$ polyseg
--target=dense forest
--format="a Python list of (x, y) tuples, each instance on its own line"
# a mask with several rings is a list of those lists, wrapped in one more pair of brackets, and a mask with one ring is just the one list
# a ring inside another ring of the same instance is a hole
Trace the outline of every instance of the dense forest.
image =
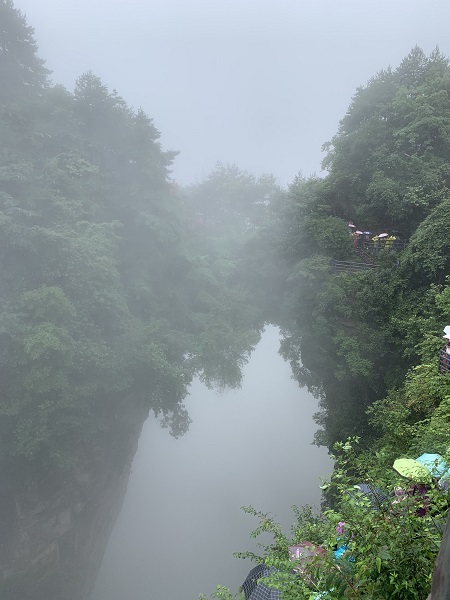
[[(439, 479), (450, 458), (450, 388), (446, 363), (437, 362), (450, 315), (449, 256), (448, 229), (450, 225), (450, 61), (437, 50), (428, 57), (416, 46), (395, 70), (382, 70), (356, 92), (335, 136), (325, 147), (328, 153), (323, 163), (329, 174), (323, 178), (295, 179), (270, 229), (277, 240), (275, 252), (287, 271), (281, 297), (282, 308), (276, 318), (284, 333), (281, 353), (290, 362), (295, 378), (319, 398), (317, 444), (326, 445), (334, 455), (335, 469), (330, 482), (324, 484), (323, 512), (317, 514), (309, 507), (295, 508), (296, 522), (289, 540), (270, 516), (247, 506), (246, 511), (261, 521), (253, 536), (269, 530), (274, 536), (274, 544), (264, 547), (263, 556), (241, 553), (265, 565), (272, 584), (283, 592), (283, 598), (425, 598), (430, 588), (431, 575), (448, 509), (448, 481)], [(287, 547), (306, 540), (327, 552), (301, 568), (302, 578), (292, 570)], [(401, 456), (413, 460), (424, 454), (438, 455), (430, 470), (405, 476), (392, 467)], [(217, 597), (229, 598), (227, 590), (221, 589)], [(342, 550), (342, 558), (336, 559), (337, 548)]]
[(79, 77), (73, 93), (48, 81), (48, 73), (37, 55), (31, 28), (10, 2), (2, 2), (2, 49), (1, 127), (2, 148), (0, 174), (2, 283), (1, 354), (1, 456), (5, 459), (16, 457), (62, 466), (76, 460), (77, 446), (85, 439), (108, 430), (118, 411), (126, 411), (127, 398), (142, 398), (176, 437), (186, 431), (189, 421), (182, 402), (191, 379), (197, 375), (210, 385), (238, 385), (241, 366), (259, 338), (263, 315), (252, 306), (248, 292), (239, 282), (236, 239), (265, 220), (271, 198), (280, 193), (272, 178), (259, 179), (222, 166), (195, 190), (180, 190), (170, 177), (170, 166), (177, 153), (162, 151), (153, 121), (141, 110), (133, 111), (115, 91), (111, 92), (92, 72)]
[[(115, 437), (116, 427), (134, 402), (153, 412), (175, 437), (184, 434), (190, 423), (183, 401), (192, 378), (199, 377), (209, 386), (239, 386), (242, 369), (267, 322), (282, 328), (282, 352), (299, 384), (306, 387), (320, 400), (315, 443), (328, 447), (337, 462), (331, 481), (324, 486), (323, 512), (316, 514), (308, 507), (294, 509), (297, 521), (289, 540), (267, 514), (247, 508), (261, 522), (255, 532), (272, 531), (275, 540), (255, 560), (265, 562), (284, 598), (425, 598), (448, 507), (448, 493), (433, 480), (428, 483), (426, 499), (407, 496), (396, 505), (374, 507), (353, 488), (360, 481), (392, 494), (406, 482), (391, 468), (396, 458), (437, 452), (450, 461), (450, 388), (448, 376), (437, 368), (443, 329), (450, 321), (450, 62), (437, 49), (429, 56), (415, 47), (396, 69), (383, 70), (357, 90), (335, 136), (326, 146), (326, 177), (298, 178), (284, 191), (271, 175), (256, 177), (232, 165), (219, 164), (203, 182), (183, 189), (170, 177), (176, 152), (162, 150), (155, 124), (141, 109), (134, 110), (91, 71), (80, 76), (73, 92), (51, 82), (30, 27), (11, 0), (2, 0), (0, 7), (0, 228), (1, 268), (0, 371), (0, 457), (2, 474), (22, 470), (63, 471), (75, 468), (81, 448)], [(329, 550), (336, 544), (336, 526), (347, 543), (341, 564), (331, 557), (309, 563), (304, 578), (293, 572), (287, 547), (306, 539)], [(218, 589), (217, 598), (231, 598), (231, 591)], [(417, 503), (427, 503), (422, 515)]]
[[(450, 70), (449, 61), (437, 49), (428, 57), (416, 46), (397, 69), (382, 70), (356, 92), (336, 134), (327, 146), (324, 166), (329, 173), (323, 178), (297, 178), (273, 211), (270, 223), (256, 233), (251, 253), (263, 266), (255, 284), (278, 301), (262, 310), (283, 329), (282, 356), (291, 363), (294, 377), (320, 399), (315, 442), (328, 447), (336, 462), (332, 480), (324, 485), (323, 511), (317, 515), (310, 507), (294, 508), (296, 521), (289, 539), (269, 515), (247, 506), (245, 510), (260, 521), (252, 536), (270, 531), (275, 541), (258, 556), (246, 551), (237, 555), (267, 565), (268, 583), (283, 591), (283, 598), (425, 598), (430, 588), (431, 575), (448, 509), (448, 484), (427, 473), (413, 483), (393, 469), (394, 460), (403, 457), (413, 459), (425, 453), (440, 454), (445, 465), (450, 458), (449, 385), (446, 366), (438, 368), (439, 351), (443, 345), (443, 331), (450, 317), (449, 257), (450, 195)], [(293, 570), (287, 547), (306, 541), (330, 551), (307, 564), (300, 579)], [(331, 551), (338, 545), (346, 551), (338, 562)], [(274, 268), (282, 277), (272, 289), (269, 283), (274, 272)], [(362, 483), (372, 491), (368, 497), (354, 487)], [(218, 588), (217, 598), (231, 598), (229, 590)]]

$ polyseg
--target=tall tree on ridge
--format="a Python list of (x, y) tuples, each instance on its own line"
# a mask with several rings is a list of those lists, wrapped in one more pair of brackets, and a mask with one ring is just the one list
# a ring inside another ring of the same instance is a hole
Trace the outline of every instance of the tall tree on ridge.
[(50, 71), (44, 67), (45, 61), (39, 58), (37, 54), (38, 47), (34, 38), (34, 29), (26, 23), (26, 19), (22, 12), (14, 7), (12, 0), (0, 0), (0, 105), (26, 98), (47, 85)]

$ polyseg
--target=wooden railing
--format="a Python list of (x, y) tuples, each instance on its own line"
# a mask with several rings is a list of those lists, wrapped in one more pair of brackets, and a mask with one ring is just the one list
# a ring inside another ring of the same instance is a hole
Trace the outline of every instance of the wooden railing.
[(450, 354), (447, 354), (445, 348), (442, 348), (439, 353), (439, 357), (438, 368), (439, 372), (444, 374), (450, 372)]
[(360, 262), (346, 261), (334, 261), (333, 267), (335, 272), (358, 272), (370, 270), (376, 270), (378, 267), (378, 265), (373, 263)]
[(335, 272), (342, 272), (353, 273), (370, 270), (374, 270), (378, 269), (378, 255), (382, 253), (391, 252), (395, 253), (404, 249), (406, 245), (406, 241), (400, 240), (390, 240), (383, 238), (377, 241), (370, 239), (360, 238), (358, 245), (354, 247), (360, 257), (360, 261), (333, 261), (333, 267)]

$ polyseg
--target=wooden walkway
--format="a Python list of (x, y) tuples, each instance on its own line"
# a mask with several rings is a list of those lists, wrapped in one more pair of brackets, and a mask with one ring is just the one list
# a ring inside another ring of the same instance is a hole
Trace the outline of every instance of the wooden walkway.
[(378, 269), (378, 264), (374, 263), (363, 262), (343, 261), (337, 261), (335, 260), (333, 265), (334, 271), (338, 273), (343, 272), (350, 273), (354, 273), (363, 271), (374, 270)]

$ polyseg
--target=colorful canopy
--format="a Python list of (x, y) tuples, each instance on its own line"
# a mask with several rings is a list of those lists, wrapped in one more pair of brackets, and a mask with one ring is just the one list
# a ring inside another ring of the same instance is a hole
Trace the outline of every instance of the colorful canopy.
[[(385, 494), (382, 490), (367, 483), (359, 483), (354, 486), (354, 489), (358, 491), (363, 493), (366, 498), (370, 501), (371, 507), (375, 510), (379, 509), (382, 503), (386, 500), (388, 496), (387, 491)], [(351, 490), (348, 494), (352, 495)]]
[(429, 470), (423, 465), (419, 462), (413, 459), (404, 458), (394, 460), (393, 468), (401, 475), (415, 482), (422, 483), (427, 483), (431, 481), (431, 475)]
[(269, 576), (277, 570), (273, 567), (269, 567), (264, 564), (259, 564), (250, 571), (246, 579), (242, 585), (242, 590), (244, 593), (246, 600), (280, 600), (281, 596), (281, 592), (274, 588), (266, 586), (260, 579)]
[(428, 453), (424, 453), (416, 459), (417, 462), (426, 467), (432, 476), (432, 477), (439, 478), (447, 474), (449, 470), (449, 466), (445, 460), (442, 456), (438, 454)]

